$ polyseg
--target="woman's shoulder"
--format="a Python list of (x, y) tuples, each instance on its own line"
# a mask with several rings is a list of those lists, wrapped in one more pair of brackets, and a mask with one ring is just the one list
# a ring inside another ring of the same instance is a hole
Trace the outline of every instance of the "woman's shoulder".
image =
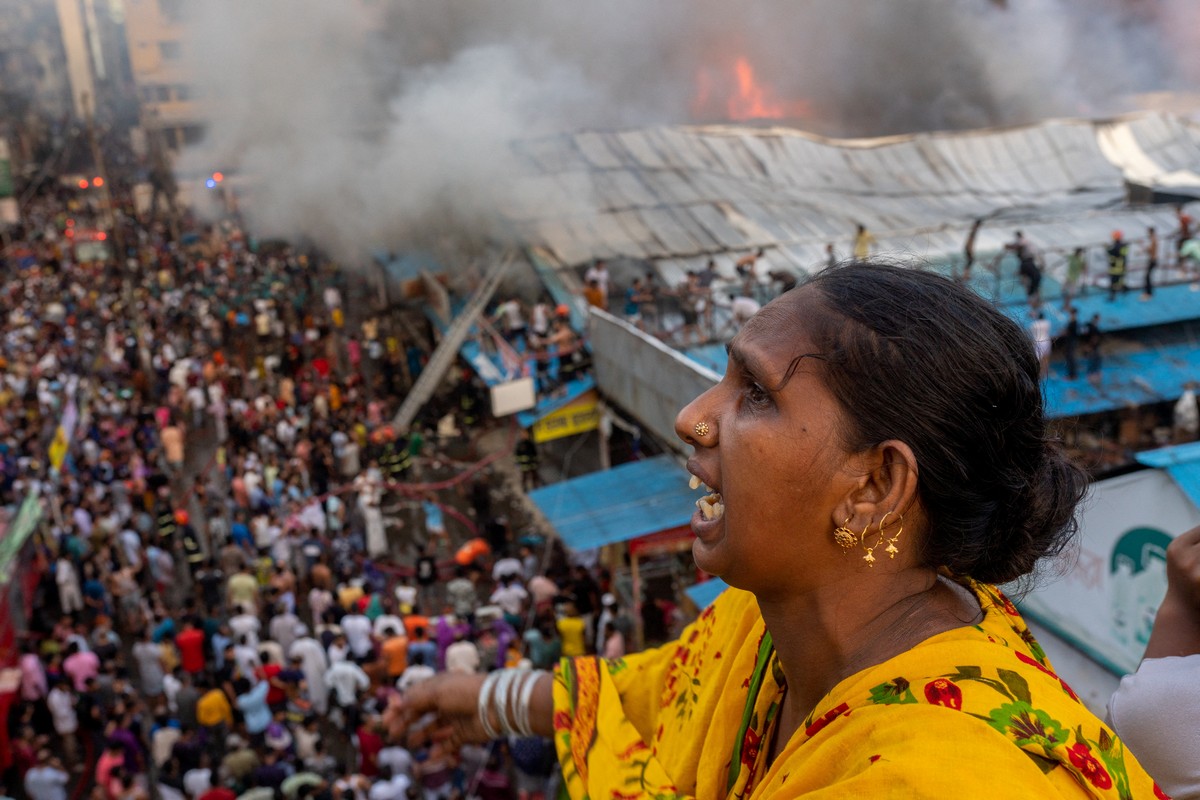
[(969, 584), (983, 611), (982, 621), (940, 634), (897, 656), (843, 681), (821, 702), (807, 721), (801, 737), (804, 742), (848, 734), (861, 736), (863, 727), (869, 726), (871, 746), (913, 756), (955, 743), (956, 750), (993, 764), (1012, 762), (1032, 765), (1050, 780), (1088, 787), (1102, 796), (1108, 791), (1136, 797), (1153, 792), (1153, 782), (1108, 726), (1091, 712), (1053, 668), (1014, 605), (998, 588), (981, 584)]

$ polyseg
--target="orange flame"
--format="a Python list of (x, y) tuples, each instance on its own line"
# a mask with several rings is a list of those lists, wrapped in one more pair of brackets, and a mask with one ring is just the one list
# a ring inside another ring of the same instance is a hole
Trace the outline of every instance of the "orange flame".
[(693, 116), (699, 118), (721, 115), (732, 121), (741, 121), (771, 119), (794, 119), (807, 117), (812, 113), (808, 103), (802, 100), (790, 101), (778, 98), (770, 87), (760, 82), (750, 61), (745, 56), (737, 56), (732, 65), (732, 75), (706, 67), (699, 69), (696, 78), (696, 91), (691, 106)]
[(727, 110), (730, 118), (736, 120), (793, 118), (805, 116), (809, 110), (807, 103), (800, 101), (789, 102), (775, 98), (769, 87), (760, 84), (756, 78), (754, 68), (745, 57), (738, 57), (734, 64), (737, 93), (729, 98)]

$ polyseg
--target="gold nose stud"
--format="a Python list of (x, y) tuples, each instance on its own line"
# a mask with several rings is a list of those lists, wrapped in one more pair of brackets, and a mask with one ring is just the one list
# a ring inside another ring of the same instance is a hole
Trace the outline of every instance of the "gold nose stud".
[(710, 431), (710, 427), (707, 422), (702, 421), (695, 423), (694, 431), (697, 436), (703, 437), (708, 435)]

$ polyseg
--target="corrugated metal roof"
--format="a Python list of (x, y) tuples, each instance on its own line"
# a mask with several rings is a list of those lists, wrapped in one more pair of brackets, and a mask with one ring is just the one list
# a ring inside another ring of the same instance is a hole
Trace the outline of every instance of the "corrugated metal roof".
[[(562, 266), (574, 266), (595, 258), (626, 257), (667, 261), (715, 256), (720, 264), (759, 246), (779, 253), (769, 260), (806, 269), (820, 265), (827, 241), (845, 256), (856, 222), (866, 223), (883, 250), (935, 259), (958, 252), (972, 218), (989, 220), (976, 243), (979, 252), (997, 249), (1017, 225), (1039, 246), (1068, 248), (1106, 241), (1110, 230), (1156, 224), (1164, 234), (1173, 228), (1169, 209), (1133, 209), (1124, 204), (1126, 181), (1158, 190), (1200, 196), (1200, 125), (1176, 116), (1149, 113), (1112, 120), (1054, 120), (1025, 127), (957, 133), (928, 133), (874, 140), (832, 140), (791, 129), (709, 126), (578, 132), (524, 141), (516, 145), (528, 172), (514, 187), (511, 218), (528, 243), (544, 246)], [(1050, 258), (1050, 274), (1061, 268)]]
[(689, 488), (690, 475), (670, 455), (661, 455), (653, 458), (626, 463), (608, 470), (593, 473), (530, 491), (530, 497), (570, 549), (583, 550), (620, 542), (688, 524), (695, 509), (694, 503), (701, 493)]
[(1190, 443), (1139, 453), (1136, 457), (1139, 462), (1147, 466), (1164, 469), (1176, 484), (1196, 506), (1200, 508), (1200, 443)]

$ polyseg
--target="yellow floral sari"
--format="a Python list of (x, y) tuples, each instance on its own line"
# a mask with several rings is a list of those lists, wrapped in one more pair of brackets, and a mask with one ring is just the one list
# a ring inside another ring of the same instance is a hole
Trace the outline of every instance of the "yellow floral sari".
[(1086, 708), (1055, 673), (1015, 608), (994, 586), (972, 585), (984, 612), (983, 622), (936, 635), (909, 651), (843, 680), (824, 698), (768, 767), (764, 743), (770, 741), (786, 684), (753, 595), (730, 588), (674, 643), (623, 659), (564, 658), (555, 679), (555, 740), (569, 796), (602, 800), (643, 798), (922, 797), (988, 798), (1079, 797), (1116, 798), (1166, 797), (1112, 732)]

